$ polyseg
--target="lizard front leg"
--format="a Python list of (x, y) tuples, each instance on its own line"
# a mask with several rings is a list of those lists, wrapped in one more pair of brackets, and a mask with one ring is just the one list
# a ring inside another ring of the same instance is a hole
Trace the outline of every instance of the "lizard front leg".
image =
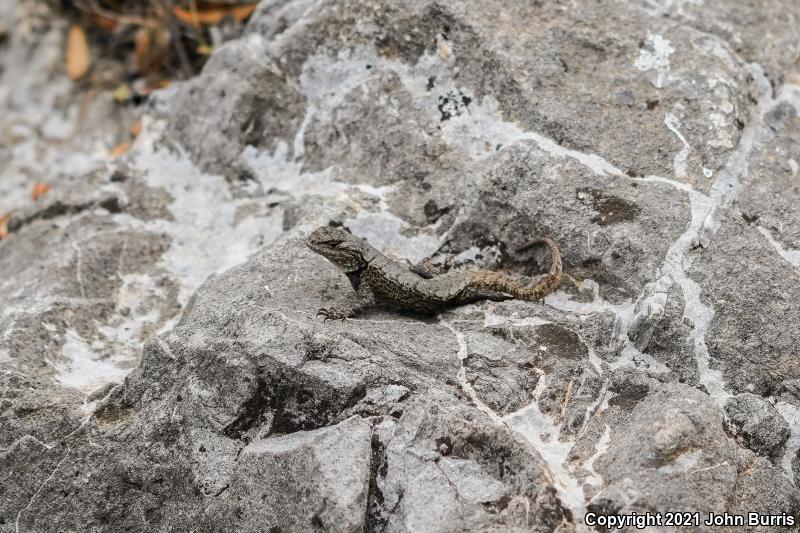
[(325, 321), (349, 318), (375, 305), (376, 300), (373, 292), (366, 283), (361, 283), (356, 293), (357, 297), (356, 301), (345, 306), (334, 306), (327, 308), (322, 308), (317, 312), (316, 316), (323, 316)]

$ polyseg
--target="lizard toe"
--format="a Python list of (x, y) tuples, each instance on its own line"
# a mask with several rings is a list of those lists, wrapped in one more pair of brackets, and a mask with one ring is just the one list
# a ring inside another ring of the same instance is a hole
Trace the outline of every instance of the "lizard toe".
[(324, 317), (324, 321), (331, 320), (343, 320), (349, 316), (349, 313), (339, 308), (332, 307), (330, 308), (324, 308), (320, 310), (320, 314)]
[(330, 308), (322, 308), (318, 310), (316, 316), (323, 316), (323, 321), (332, 320), (336, 320), (340, 319), (344, 320), (348, 314), (336, 308), (332, 307)]

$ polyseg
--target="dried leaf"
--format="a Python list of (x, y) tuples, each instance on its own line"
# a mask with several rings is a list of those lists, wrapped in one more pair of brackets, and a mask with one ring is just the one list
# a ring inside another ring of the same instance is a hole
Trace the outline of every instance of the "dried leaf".
[(65, 69), (67, 74), (71, 80), (75, 81), (83, 77), (88, 71), (91, 65), (91, 54), (88, 41), (84, 31), (80, 26), (74, 25), (70, 28), (68, 35), (65, 63)]
[(0, 216), (0, 240), (7, 238), (9, 234), (8, 229), (8, 224), (11, 218), (13, 212), (10, 211)]
[(33, 187), (31, 196), (33, 201), (37, 200), (42, 196), (51, 190), (51, 188), (49, 185), (42, 183), (36, 183)]
[(236, 5), (223, 5), (205, 6), (195, 10), (187, 10), (178, 6), (173, 7), (173, 12), (176, 17), (183, 22), (190, 25), (196, 26), (217, 24), (222, 21), (225, 17), (230, 16), (238, 22), (242, 22), (252, 14), (257, 6), (257, 2), (252, 4)]
[(187, 24), (198, 27), (202, 24), (198, 14), (196, 11), (189, 11), (176, 5), (173, 9), (173, 13), (178, 19)]
[(242, 22), (251, 16), (255, 10), (258, 4), (251, 4), (247, 5), (234, 6), (233, 10), (233, 18), (238, 22)]
[(127, 142), (122, 142), (109, 150), (109, 155), (111, 158), (115, 158), (119, 157), (123, 155), (131, 149), (131, 143)]
[(134, 58), (137, 71), (142, 72), (145, 70), (146, 64), (146, 55), (151, 43), (150, 32), (145, 28), (140, 28), (135, 35), (135, 39)]
[(136, 137), (140, 134), (142, 129), (142, 122), (137, 120), (131, 125), (129, 129), (129, 133), (134, 137)]

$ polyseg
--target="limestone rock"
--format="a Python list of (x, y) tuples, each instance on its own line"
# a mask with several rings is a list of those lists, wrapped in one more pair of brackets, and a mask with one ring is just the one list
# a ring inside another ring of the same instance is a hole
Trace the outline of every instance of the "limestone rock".
[[(87, 108), (83, 135), (70, 135), (81, 106), (61, 68), (63, 22), (38, 0), (17, 0), (0, 4), (0, 217), (8, 212), (8, 235), (0, 244), (0, 531), (587, 531), (585, 512), (800, 513), (800, 300), (799, 145), (798, 3), (777, 1), (633, 2), (625, 0), (573, 3), (513, 1), (262, 0), (241, 36), (218, 47), (197, 77), (159, 90), (139, 110), (117, 107), (104, 91)], [(379, 307), (349, 320), (322, 322), (316, 311), (354, 297), (348, 278), (302, 244), (309, 231), (328, 223), (345, 227), (403, 265), (427, 261), (438, 270), (495, 269), (532, 281), (549, 267), (546, 251), (518, 246), (543, 234), (559, 243), (566, 275), (560, 289), (539, 302), (480, 302), (424, 318)], [(143, 129), (128, 154), (111, 161), (104, 143), (140, 113)], [(29, 191), (39, 182), (52, 189), (34, 202)]]

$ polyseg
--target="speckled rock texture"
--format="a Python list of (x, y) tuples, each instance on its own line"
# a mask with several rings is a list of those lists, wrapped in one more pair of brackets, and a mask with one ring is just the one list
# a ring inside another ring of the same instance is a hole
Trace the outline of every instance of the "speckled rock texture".
[[(0, 260), (0, 532), (121, 531), (590, 532), (586, 517), (683, 511), (698, 514), (701, 524), (690, 531), (797, 531), (800, 518), (800, 6), (797, 2), (713, 0), (558, 2), (506, 1), (262, 0), (242, 37), (220, 46), (198, 76), (159, 91), (138, 111), (145, 126), (129, 154), (111, 161), (96, 142), (123, 122), (101, 96), (90, 108), (87, 136), (68, 136), (79, 96), (58, 71), (64, 24), (36, 0), (19, 0), (0, 7), (0, 214), (13, 209)], [(541, 302), (480, 302), (424, 318), (379, 308), (345, 321), (321, 321), (315, 311), (353, 297), (348, 279), (302, 244), (309, 231), (328, 223), (343, 226), (399, 262), (452, 270), (490, 268), (533, 279), (549, 266), (544, 251), (515, 252), (517, 245), (541, 235), (559, 242), (566, 274), (560, 288)], [(747, 528), (703, 526), (708, 514), (761, 517)], [(53, 189), (34, 203), (28, 197), (30, 186), (44, 181)]]

